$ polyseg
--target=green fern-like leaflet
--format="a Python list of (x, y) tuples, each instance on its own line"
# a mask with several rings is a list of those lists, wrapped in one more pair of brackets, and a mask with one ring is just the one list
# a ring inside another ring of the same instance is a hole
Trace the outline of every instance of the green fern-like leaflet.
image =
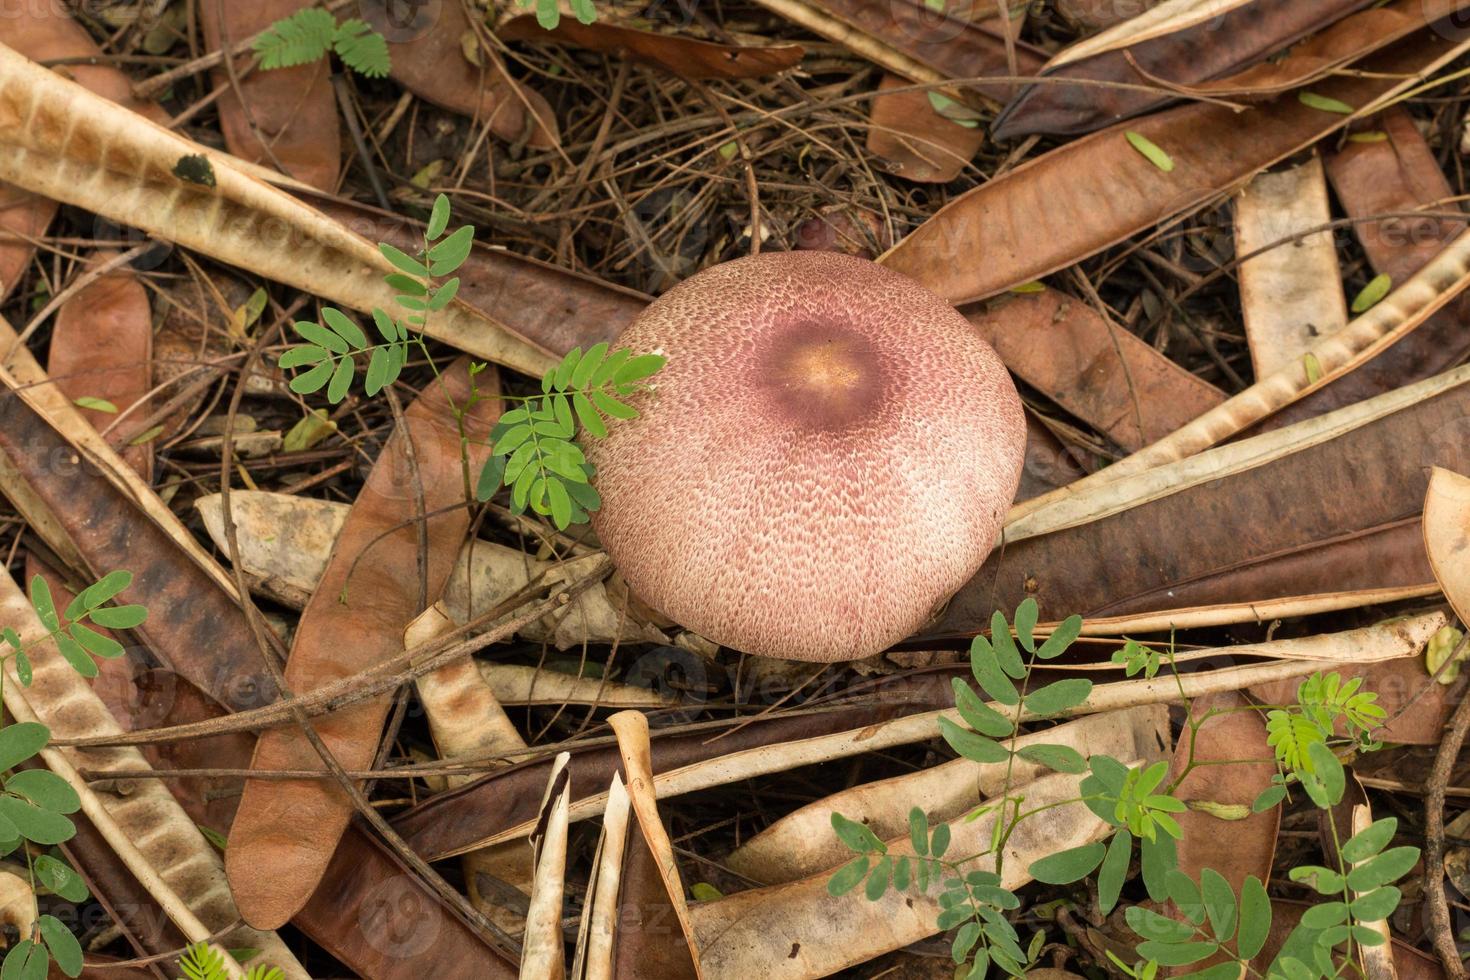
[(253, 46), (265, 69), (285, 68), (316, 62), (333, 50), (347, 67), (365, 76), (377, 78), (386, 76), (391, 69), (391, 60), (386, 40), (361, 19), (346, 20), (339, 25), (331, 14), (321, 8), (307, 8), (278, 21), (256, 38)]
[(588, 513), (600, 507), (600, 497), (590, 483), (594, 470), (574, 440), (578, 423), (592, 438), (605, 438), (608, 432), (606, 419), (635, 419), (639, 412), (623, 400), (645, 387), (644, 382), (663, 367), (666, 359), (658, 354), (634, 355), (626, 348), (611, 353), (605, 341), (586, 350), (575, 348), (542, 377), (542, 396), (504, 414), (491, 433), (492, 457), (480, 475), (476, 496), (487, 501), (501, 485), (511, 488), (512, 510), (519, 514), (527, 509), (551, 518), (559, 530), (587, 520)]
[[(178, 961), (185, 980), (225, 980), (229, 975), (226, 969), (225, 956), (216, 948), (202, 942), (188, 947)], [(284, 975), (280, 969), (262, 964), (249, 967), (245, 974), (246, 980), (283, 980)]]

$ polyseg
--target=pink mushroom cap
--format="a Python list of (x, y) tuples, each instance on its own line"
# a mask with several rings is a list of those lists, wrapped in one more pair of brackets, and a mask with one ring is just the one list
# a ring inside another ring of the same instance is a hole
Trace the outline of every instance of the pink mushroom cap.
[(828, 252), (782, 252), (735, 260), (698, 273), (653, 302), (624, 332), (618, 344), (639, 353), (661, 352), (668, 363), (634, 401), (642, 416), (612, 426), (606, 440), (583, 440), (604, 503), (592, 520), (601, 541), (635, 593), (670, 619), (723, 645), (755, 655), (825, 662), (866, 658), (909, 636), (978, 569), (991, 550), (1016, 490), (1024, 461), (1026, 429), (1019, 396), (997, 354), (948, 303), (907, 277), (863, 259)]

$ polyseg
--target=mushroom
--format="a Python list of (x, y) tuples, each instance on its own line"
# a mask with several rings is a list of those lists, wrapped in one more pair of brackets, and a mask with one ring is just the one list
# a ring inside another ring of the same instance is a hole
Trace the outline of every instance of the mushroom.
[(867, 658), (911, 634), (980, 567), (993, 545), (1020, 478), (1027, 434), (1019, 397), (996, 353), (948, 303), (903, 275), (862, 259), (830, 252), (784, 252), (739, 259), (700, 272), (655, 301), (624, 331), (619, 344), (638, 351), (660, 351), (668, 363), (635, 402), (642, 417), (612, 428), (607, 439), (586, 441), (604, 506), (593, 516), (594, 530), (635, 593), (673, 620), (726, 646), (755, 655), (826, 662)]

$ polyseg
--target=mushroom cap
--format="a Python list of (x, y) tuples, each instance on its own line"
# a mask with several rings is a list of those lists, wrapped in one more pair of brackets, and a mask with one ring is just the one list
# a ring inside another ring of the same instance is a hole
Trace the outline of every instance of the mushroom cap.
[(907, 277), (863, 259), (828, 252), (783, 252), (743, 258), (702, 271), (655, 300), (624, 332), (618, 343), (638, 353), (662, 352), (668, 363), (633, 401), (642, 417), (613, 425), (606, 440), (583, 440), (604, 505), (591, 518), (601, 541), (635, 593), (669, 618), (723, 645), (755, 655), (828, 662), (870, 657), (912, 633), (979, 568), (991, 549), (1016, 490), (1024, 460), (1026, 429), (1019, 396), (997, 354), (948, 303)]

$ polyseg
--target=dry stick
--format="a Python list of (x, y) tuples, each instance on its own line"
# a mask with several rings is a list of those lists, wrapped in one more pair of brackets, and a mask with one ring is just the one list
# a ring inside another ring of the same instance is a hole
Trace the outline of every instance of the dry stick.
[[(273, 331), (263, 331), (242, 368), (241, 383), (237, 384), (228, 410), (220, 469), (222, 521), (241, 606), (254, 636), (264, 665), (279, 692), (280, 700), (360, 815), (378, 832), (384, 842), (404, 864), (437, 894), (489, 947), (515, 959), (519, 959), (519, 944), (485, 916), (436, 872), (405, 842), (363, 795), (356, 782), (346, 773), (288, 687), (280, 662), (275, 654), (275, 636), (267, 627), (248, 590), (248, 583), (240, 560), (238, 539), (230, 505), (231, 464), (233, 459), (232, 430), (245, 389), (243, 379), (249, 377), (268, 338), (281, 331), (282, 323), (279, 319)], [(405, 439), (412, 435), (404, 428)]]
[(1429, 910), (1432, 943), (1448, 980), (1463, 980), (1466, 974), (1455, 940), (1444, 890), (1444, 808), (1447, 784), (1470, 726), (1470, 695), (1461, 699), (1452, 717), (1450, 729), (1444, 736), (1438, 749), (1430, 775), (1425, 803), (1426, 813), (1426, 837), (1424, 889)]
[[(522, 628), (570, 602), (610, 572), (612, 563), (604, 558), (585, 576), (519, 615), (482, 634), (446, 647), (442, 641), (426, 646), (432, 656), (417, 648), (375, 666), (371, 670), (317, 687), (292, 699), (294, 707), (312, 717), (342, 709), (396, 688), (461, 658), (509, 637)], [(57, 740), (54, 744), (78, 747), (168, 742), (281, 725), (294, 720), (293, 708), (281, 701), (265, 706), (206, 721), (126, 733), (122, 735)], [(475, 628), (493, 617), (493, 613), (470, 625)], [(413, 665), (397, 673), (387, 673), (407, 664)]]

